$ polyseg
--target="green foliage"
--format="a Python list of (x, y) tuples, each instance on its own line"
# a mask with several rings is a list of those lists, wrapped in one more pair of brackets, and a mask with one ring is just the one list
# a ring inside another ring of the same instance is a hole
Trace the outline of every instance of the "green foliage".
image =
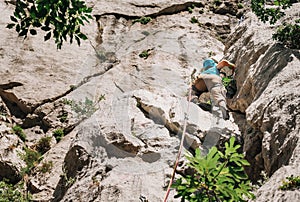
[(30, 174), (33, 168), (42, 160), (41, 155), (40, 153), (32, 149), (25, 147), (24, 148), (25, 154), (20, 154), (22, 160), (24, 160), (26, 164), (26, 167), (22, 169), (22, 173), (25, 174)]
[(84, 102), (78, 101), (80, 102), (75, 102), (70, 106), (72, 106), (72, 110), (76, 112), (78, 115), (90, 117), (97, 109), (96, 104), (91, 100), (86, 97)]
[(15, 133), (21, 140), (25, 142), (26, 141), (26, 137), (25, 133), (24, 133), (22, 128), (19, 126), (17, 125), (12, 127), (13, 133)]
[(198, 19), (197, 18), (193, 16), (190, 21), (192, 23), (198, 23)]
[(277, 40), (281, 42), (289, 48), (300, 49), (300, 19), (299, 19), (295, 21), (295, 24), (287, 24), (281, 25), (273, 35), (273, 39)]
[(3, 202), (27, 202), (31, 201), (31, 195), (23, 191), (21, 186), (22, 184), (13, 185), (8, 182), (9, 181), (4, 180), (2, 181), (0, 181), (0, 201)]
[(225, 88), (232, 82), (233, 78), (231, 77), (223, 77), (222, 80), (222, 82)]
[(287, 181), (285, 180), (283, 181), (281, 187), (280, 185), (279, 189), (284, 190), (290, 190), (299, 189), (300, 187), (300, 176), (293, 177), (295, 176), (291, 175), (290, 177), (286, 177)]
[(87, 36), (82, 33), (80, 29), (84, 24), (85, 22), (89, 23), (89, 19), (93, 19), (92, 15), (91, 17), (92, 8), (86, 6), (85, 2), (80, 0), (16, 0), (16, 7), (12, 17), (10, 17), (12, 23), (8, 24), (7, 28), (11, 29), (15, 27), (15, 30), (18, 32), (19, 36), (26, 38), (29, 34), (34, 35), (38, 34), (36, 29), (39, 29), (45, 32), (44, 40), (46, 41), (53, 37), (58, 49), (62, 49), (63, 41), (68, 41), (67, 37), (69, 37), (69, 42), (72, 44), (74, 37), (80, 47), (80, 40), (86, 40)]
[(51, 144), (50, 146), (51, 138), (50, 136), (47, 137), (42, 137), (38, 142), (36, 145), (36, 149), (39, 153), (43, 154), (47, 152), (47, 151), (51, 149)]
[(150, 54), (148, 50), (143, 50), (145, 51), (141, 51), (143, 52), (139, 54), (139, 57), (142, 58), (147, 59), (148, 58)]
[(57, 143), (58, 142), (64, 137), (64, 133), (63, 129), (57, 129), (53, 131), (53, 135), (56, 139)]
[(236, 80), (231, 76), (224, 76), (226, 77), (222, 77), (222, 82), (226, 90), (226, 97), (231, 99), (232, 98), (233, 98), (237, 91), (237, 87)]
[(80, 101), (76, 102), (77, 101), (67, 99), (63, 99), (62, 102), (63, 104), (70, 105), (72, 110), (79, 116), (83, 116), (90, 117), (98, 108), (96, 105), (101, 101), (106, 99), (104, 94), (101, 94), (97, 101), (98, 102), (95, 102), (86, 97), (84, 102)]
[(58, 116), (59, 120), (61, 123), (65, 123), (66, 122), (68, 117), (68, 113), (64, 111), (59, 115)]
[[(275, 0), (271, 3), (270, 1), (260, 0), (251, 0), (251, 6), (252, 10), (258, 17), (264, 23), (269, 21), (271, 25), (272, 24), (276, 24), (277, 20), (286, 15), (282, 10), (284, 10), (291, 7), (293, 1), (289, 0)], [(299, 23), (300, 19), (296, 19), (298, 20), (295, 20), (295, 24), (291, 24), (285, 23), (281, 25), (273, 35), (273, 39), (281, 42), (285, 45), (290, 48), (294, 48), (299, 49), (300, 47), (300, 27)], [(266, 8), (267, 3), (271, 5), (273, 6), (271, 7)]]
[(275, 24), (277, 20), (284, 16), (286, 14), (281, 10), (284, 9), (289, 8), (291, 5), (290, 0), (274, 0), (274, 2), (273, 4), (277, 7), (272, 7), (266, 8), (266, 3), (270, 1), (260, 0), (251, 0), (251, 7), (253, 11), (258, 17), (261, 21), (265, 23), (265, 22), (270, 21), (271, 24)]
[(73, 100), (68, 100), (70, 99), (63, 98), (62, 101), (63, 104), (68, 105), (72, 105), (73, 104)]
[(188, 7), (188, 11), (189, 13), (193, 13), (193, 8), (192, 7)]
[(61, 175), (61, 179), (62, 178), (64, 182), (64, 186), (66, 187), (70, 187), (71, 186), (75, 183), (76, 179), (77, 178), (72, 177), (68, 177), (67, 171), (66, 170), (64, 166), (63, 168), (63, 174)]
[(240, 9), (244, 8), (244, 5), (242, 3), (238, 3), (238, 9)]
[(145, 25), (145, 24), (149, 23), (152, 19), (151, 17), (146, 17), (144, 16), (138, 19), (133, 20), (133, 24), (137, 22), (141, 22), (140, 23)]
[(50, 172), (53, 167), (53, 162), (51, 161), (47, 162), (43, 162), (42, 164), (38, 169), (40, 172), (45, 173)]
[(189, 166), (194, 169), (195, 173), (191, 175), (187, 175), (178, 179), (172, 186), (176, 189), (178, 193), (175, 197), (181, 197), (182, 202), (183, 201), (199, 202), (198, 201), (204, 202), (209, 201), (246, 201), (246, 198), (254, 198), (254, 195), (250, 192), (251, 190), (250, 182), (247, 175), (245, 174), (243, 166), (247, 166), (251, 165), (244, 159), (244, 154), (239, 154), (237, 150), (241, 145), (234, 145), (235, 138), (231, 136), (230, 141), (225, 143), (225, 152), (218, 151), (216, 147), (212, 147), (207, 155), (208, 156), (202, 156), (199, 149), (196, 149), (195, 156), (186, 156), (189, 161)]

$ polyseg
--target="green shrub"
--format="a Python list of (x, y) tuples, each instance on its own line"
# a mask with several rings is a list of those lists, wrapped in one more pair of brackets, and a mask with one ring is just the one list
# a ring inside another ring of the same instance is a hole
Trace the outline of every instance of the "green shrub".
[(91, 100), (86, 97), (84, 102), (78, 101), (80, 102), (73, 102), (73, 104), (71, 106), (73, 111), (77, 113), (80, 116), (85, 116), (90, 117), (98, 108), (96, 107), (96, 103), (93, 102), (93, 100)]
[(141, 51), (143, 52), (139, 54), (139, 57), (142, 58), (147, 59), (148, 58), (150, 54), (148, 50), (143, 50), (145, 51)]
[(223, 77), (222, 80), (222, 82), (225, 88), (232, 82), (233, 78), (231, 77)]
[(189, 7), (188, 6), (188, 11), (189, 13), (193, 13), (193, 8)]
[(245, 174), (243, 166), (248, 166), (249, 164), (244, 158), (244, 154), (239, 154), (237, 150), (241, 145), (234, 145), (235, 138), (231, 136), (230, 141), (225, 143), (225, 152), (218, 151), (217, 147), (212, 147), (207, 155), (208, 156), (202, 156), (199, 149), (196, 149), (195, 156), (187, 156), (190, 168), (194, 169), (194, 174), (184, 176), (180, 178), (172, 185), (177, 191), (176, 198), (181, 197), (181, 201), (185, 201), (185, 200), (193, 202), (204, 201), (202, 202), (211, 201), (246, 201), (246, 197), (254, 198), (254, 195), (250, 192), (251, 190), (250, 182), (247, 175)]
[(47, 151), (51, 149), (51, 147), (50, 143), (52, 138), (48, 136), (49, 137), (42, 137), (38, 142), (36, 145), (36, 149), (39, 153), (43, 154), (47, 152)]
[[(270, 24), (274, 24), (278, 21), (277, 20), (286, 15), (282, 10), (284, 10), (291, 7), (293, 1), (289, 0), (276, 0), (272, 3), (268, 1), (262, 0), (251, 0), (251, 8), (252, 10), (263, 23), (270, 21)], [(295, 20), (295, 24), (288, 23), (284, 23), (280, 25), (276, 32), (273, 34), (272, 38), (281, 42), (288, 47), (291, 48), (299, 49), (300, 47), (300, 27), (299, 22), (300, 24), (300, 19), (296, 19), (298, 20)], [(272, 7), (265, 8), (267, 3), (273, 5)]]
[(49, 172), (50, 172), (53, 166), (53, 162), (51, 161), (47, 162), (42, 163), (42, 165), (38, 168), (40, 172), (44, 173)]
[(31, 195), (26, 191), (22, 190), (22, 184), (13, 185), (8, 182), (9, 181), (4, 180), (2, 181), (0, 181), (0, 201), (3, 202), (27, 202), (31, 201)]
[(25, 154), (20, 154), (22, 160), (24, 160), (26, 164), (26, 167), (22, 169), (22, 173), (25, 174), (30, 174), (33, 168), (39, 163), (42, 158), (40, 153), (32, 149), (25, 147), (24, 148)]
[(57, 129), (53, 131), (53, 135), (56, 139), (57, 143), (58, 142), (64, 137), (64, 133), (63, 129)]
[(26, 141), (26, 137), (25, 133), (24, 133), (22, 128), (20, 126), (16, 125), (17, 126), (13, 126), (12, 129), (15, 134), (23, 141), (25, 142)]
[(295, 176), (291, 175), (290, 177), (286, 177), (287, 181), (285, 180), (283, 181), (281, 187), (280, 185), (279, 189), (284, 190), (290, 190), (299, 189), (300, 187), (300, 176), (293, 177)]
[(68, 105), (72, 105), (74, 101), (66, 98), (63, 98), (62, 101), (63, 104)]
[(65, 123), (67, 121), (68, 115), (66, 112), (65, 114), (63, 114), (59, 116), (58, 115), (59, 120), (61, 123)]
[(85, 2), (80, 0), (71, 0), (73, 1), (65, 0), (62, 1), (58, 0), (54, 0), (50, 1), (46, 0), (33, 1), (25, 0), (17, 0), (15, 10), (12, 17), (10, 16), (12, 23), (7, 25), (7, 28), (11, 29), (15, 27), (16, 32), (18, 32), (19, 36), (26, 38), (28, 34), (34, 35), (38, 34), (36, 28), (46, 32), (44, 38), (45, 41), (49, 40), (52, 36), (55, 40), (58, 49), (61, 49), (63, 42), (68, 40), (67, 37), (69, 37), (69, 42), (72, 43), (74, 38), (80, 46), (80, 40), (86, 40), (87, 36), (82, 33), (80, 29), (84, 24), (85, 22), (89, 23), (89, 19), (93, 19), (92, 15), (91, 17), (92, 8), (86, 6)]
[(198, 19), (196, 17), (192, 17), (190, 21), (192, 23), (198, 23)]
[(287, 24), (281, 25), (273, 35), (272, 38), (281, 42), (289, 48), (300, 49), (300, 20), (296, 20), (295, 23), (296, 24)]
[(138, 22), (145, 25), (145, 24), (149, 23), (152, 19), (151, 17), (146, 17), (144, 16), (138, 19), (133, 20), (133, 24), (137, 22)]
[(238, 9), (240, 9), (244, 8), (244, 5), (242, 3), (238, 3)]
[[(96, 106), (100, 101), (105, 100), (105, 95), (103, 94), (101, 94), (97, 102), (95, 102), (86, 97), (84, 102), (80, 101), (76, 102), (72, 100), (67, 99), (63, 99), (62, 102), (65, 104), (70, 105), (72, 110), (79, 116), (83, 116), (90, 117), (94, 112), (98, 110), (98, 109)], [(64, 119), (59, 121), (64, 121)]]

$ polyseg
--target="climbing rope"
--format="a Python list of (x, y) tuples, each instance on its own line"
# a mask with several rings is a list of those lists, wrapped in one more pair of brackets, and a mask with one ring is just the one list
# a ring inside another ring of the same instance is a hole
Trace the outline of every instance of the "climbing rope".
[(171, 186), (174, 180), (175, 175), (177, 166), (178, 166), (180, 157), (182, 152), (183, 146), (184, 141), (185, 137), (186, 130), (188, 117), (189, 110), (191, 99), (192, 87), (193, 75), (194, 75), (196, 71), (195, 68), (191, 75), (191, 79), (189, 89), (188, 99), (188, 103), (187, 110), (184, 115), (184, 123), (183, 128), (182, 135), (180, 143), (180, 145), (177, 156), (174, 166), (172, 175), (168, 186), (166, 194), (164, 200), (164, 202), (167, 202), (168, 197), (170, 192)]

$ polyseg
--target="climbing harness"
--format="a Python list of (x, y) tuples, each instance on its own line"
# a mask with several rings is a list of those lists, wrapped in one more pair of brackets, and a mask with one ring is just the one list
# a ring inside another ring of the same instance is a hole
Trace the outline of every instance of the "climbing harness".
[(194, 75), (196, 71), (195, 70), (192, 72), (191, 79), (191, 80), (189, 88), (188, 100), (188, 104), (186, 112), (184, 114), (184, 123), (183, 128), (182, 135), (180, 143), (180, 145), (176, 159), (174, 166), (172, 175), (167, 189), (166, 196), (165, 194), (164, 202), (167, 202), (168, 197), (170, 192), (171, 186), (174, 180), (175, 176), (176, 169), (179, 163), (179, 160), (182, 152), (183, 146), (184, 141), (185, 137), (186, 130), (188, 117), (189, 110), (191, 99), (192, 87), (193, 75)]

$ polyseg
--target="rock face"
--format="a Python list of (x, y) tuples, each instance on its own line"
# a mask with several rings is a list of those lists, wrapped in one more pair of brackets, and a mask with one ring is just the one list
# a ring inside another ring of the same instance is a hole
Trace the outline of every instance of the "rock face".
[[(266, 199), (273, 201), (288, 200), (299, 196), (298, 192), (280, 192), (276, 189), (269, 189), (267, 184), (278, 183), (286, 177), (285, 169), (292, 170), (291, 174), (299, 175), (298, 139), (299, 135), (299, 95), (296, 90), (299, 84), (299, 51), (287, 49), (271, 40), (272, 27), (259, 23), (252, 13), (247, 14), (244, 22), (238, 24), (238, 18), (243, 11), (238, 9), (236, 1), (226, 1), (217, 6), (210, 3), (179, 0), (173, 1), (159, 1), (153, 0), (146, 2), (122, 0), (124, 1), (87, 1), (93, 8), (94, 22), (84, 27), (90, 41), (83, 41), (81, 47), (65, 44), (61, 50), (57, 51), (54, 42), (42, 42), (42, 36), (30, 37), (24, 41), (18, 38), (13, 30), (4, 29), (13, 10), (13, 6), (2, 2), (0, 7), (4, 17), (0, 19), (2, 29), (0, 33), (1, 74), (0, 93), (1, 98), (0, 153), (0, 179), (7, 178), (14, 183), (21, 179), (20, 170), (26, 164), (18, 154), (24, 146), (37, 149), (43, 138), (51, 137), (49, 149), (43, 155), (43, 159), (31, 172), (27, 180), (27, 186), (36, 201), (162, 201), (168, 184), (178, 149), (184, 123), (188, 114), (185, 148), (191, 151), (199, 147), (206, 153), (211, 146), (220, 144), (231, 136), (243, 137), (246, 156), (253, 166), (247, 170), (253, 180), (257, 180), (264, 169), (271, 178), (257, 193), (257, 202)], [(236, 124), (231, 120), (225, 121), (214, 114), (204, 111), (193, 103), (188, 104), (186, 98), (192, 70), (201, 67), (203, 59), (213, 56), (221, 59), (224, 56), (237, 64), (237, 75), (238, 93), (228, 103), (230, 108), (243, 113), (233, 114)], [(26, 135), (26, 141), (22, 140), (10, 130), (13, 125), (21, 125)], [(151, 17), (151, 21), (144, 25), (137, 21), (144, 16)], [(52, 167), (46, 173), (40, 170), (51, 162)], [(290, 12), (295, 13), (300, 6), (296, 4)], [(169, 197), (170, 201), (180, 201), (173, 198), (175, 191)], [(63, 133), (64, 137), (57, 136)]]
[[(286, 192), (278, 189), (282, 182), (287, 177), (293, 175), (298, 177), (300, 172), (299, 163), (299, 136), (300, 132), (299, 123), (299, 107), (300, 95), (298, 90), (300, 82), (300, 63), (299, 50), (294, 50), (288, 49), (270, 39), (273, 32), (273, 27), (263, 24), (256, 19), (254, 15), (249, 13), (243, 23), (233, 31), (232, 35), (227, 42), (225, 51), (227, 56), (236, 62), (238, 68), (236, 77), (240, 88), (237, 94), (229, 103), (231, 108), (239, 110), (246, 113), (247, 124), (244, 127), (244, 150), (246, 153), (246, 158), (254, 165), (247, 169), (254, 181), (260, 178), (261, 171), (265, 171), (267, 175), (272, 177), (269, 180), (258, 192), (256, 201), (266, 201), (266, 198), (271, 201), (297, 201), (300, 197), (299, 190)], [(297, 3), (288, 12), (290, 16), (296, 15), (300, 7)], [(291, 16), (284, 19), (284, 21), (291, 21)]]

